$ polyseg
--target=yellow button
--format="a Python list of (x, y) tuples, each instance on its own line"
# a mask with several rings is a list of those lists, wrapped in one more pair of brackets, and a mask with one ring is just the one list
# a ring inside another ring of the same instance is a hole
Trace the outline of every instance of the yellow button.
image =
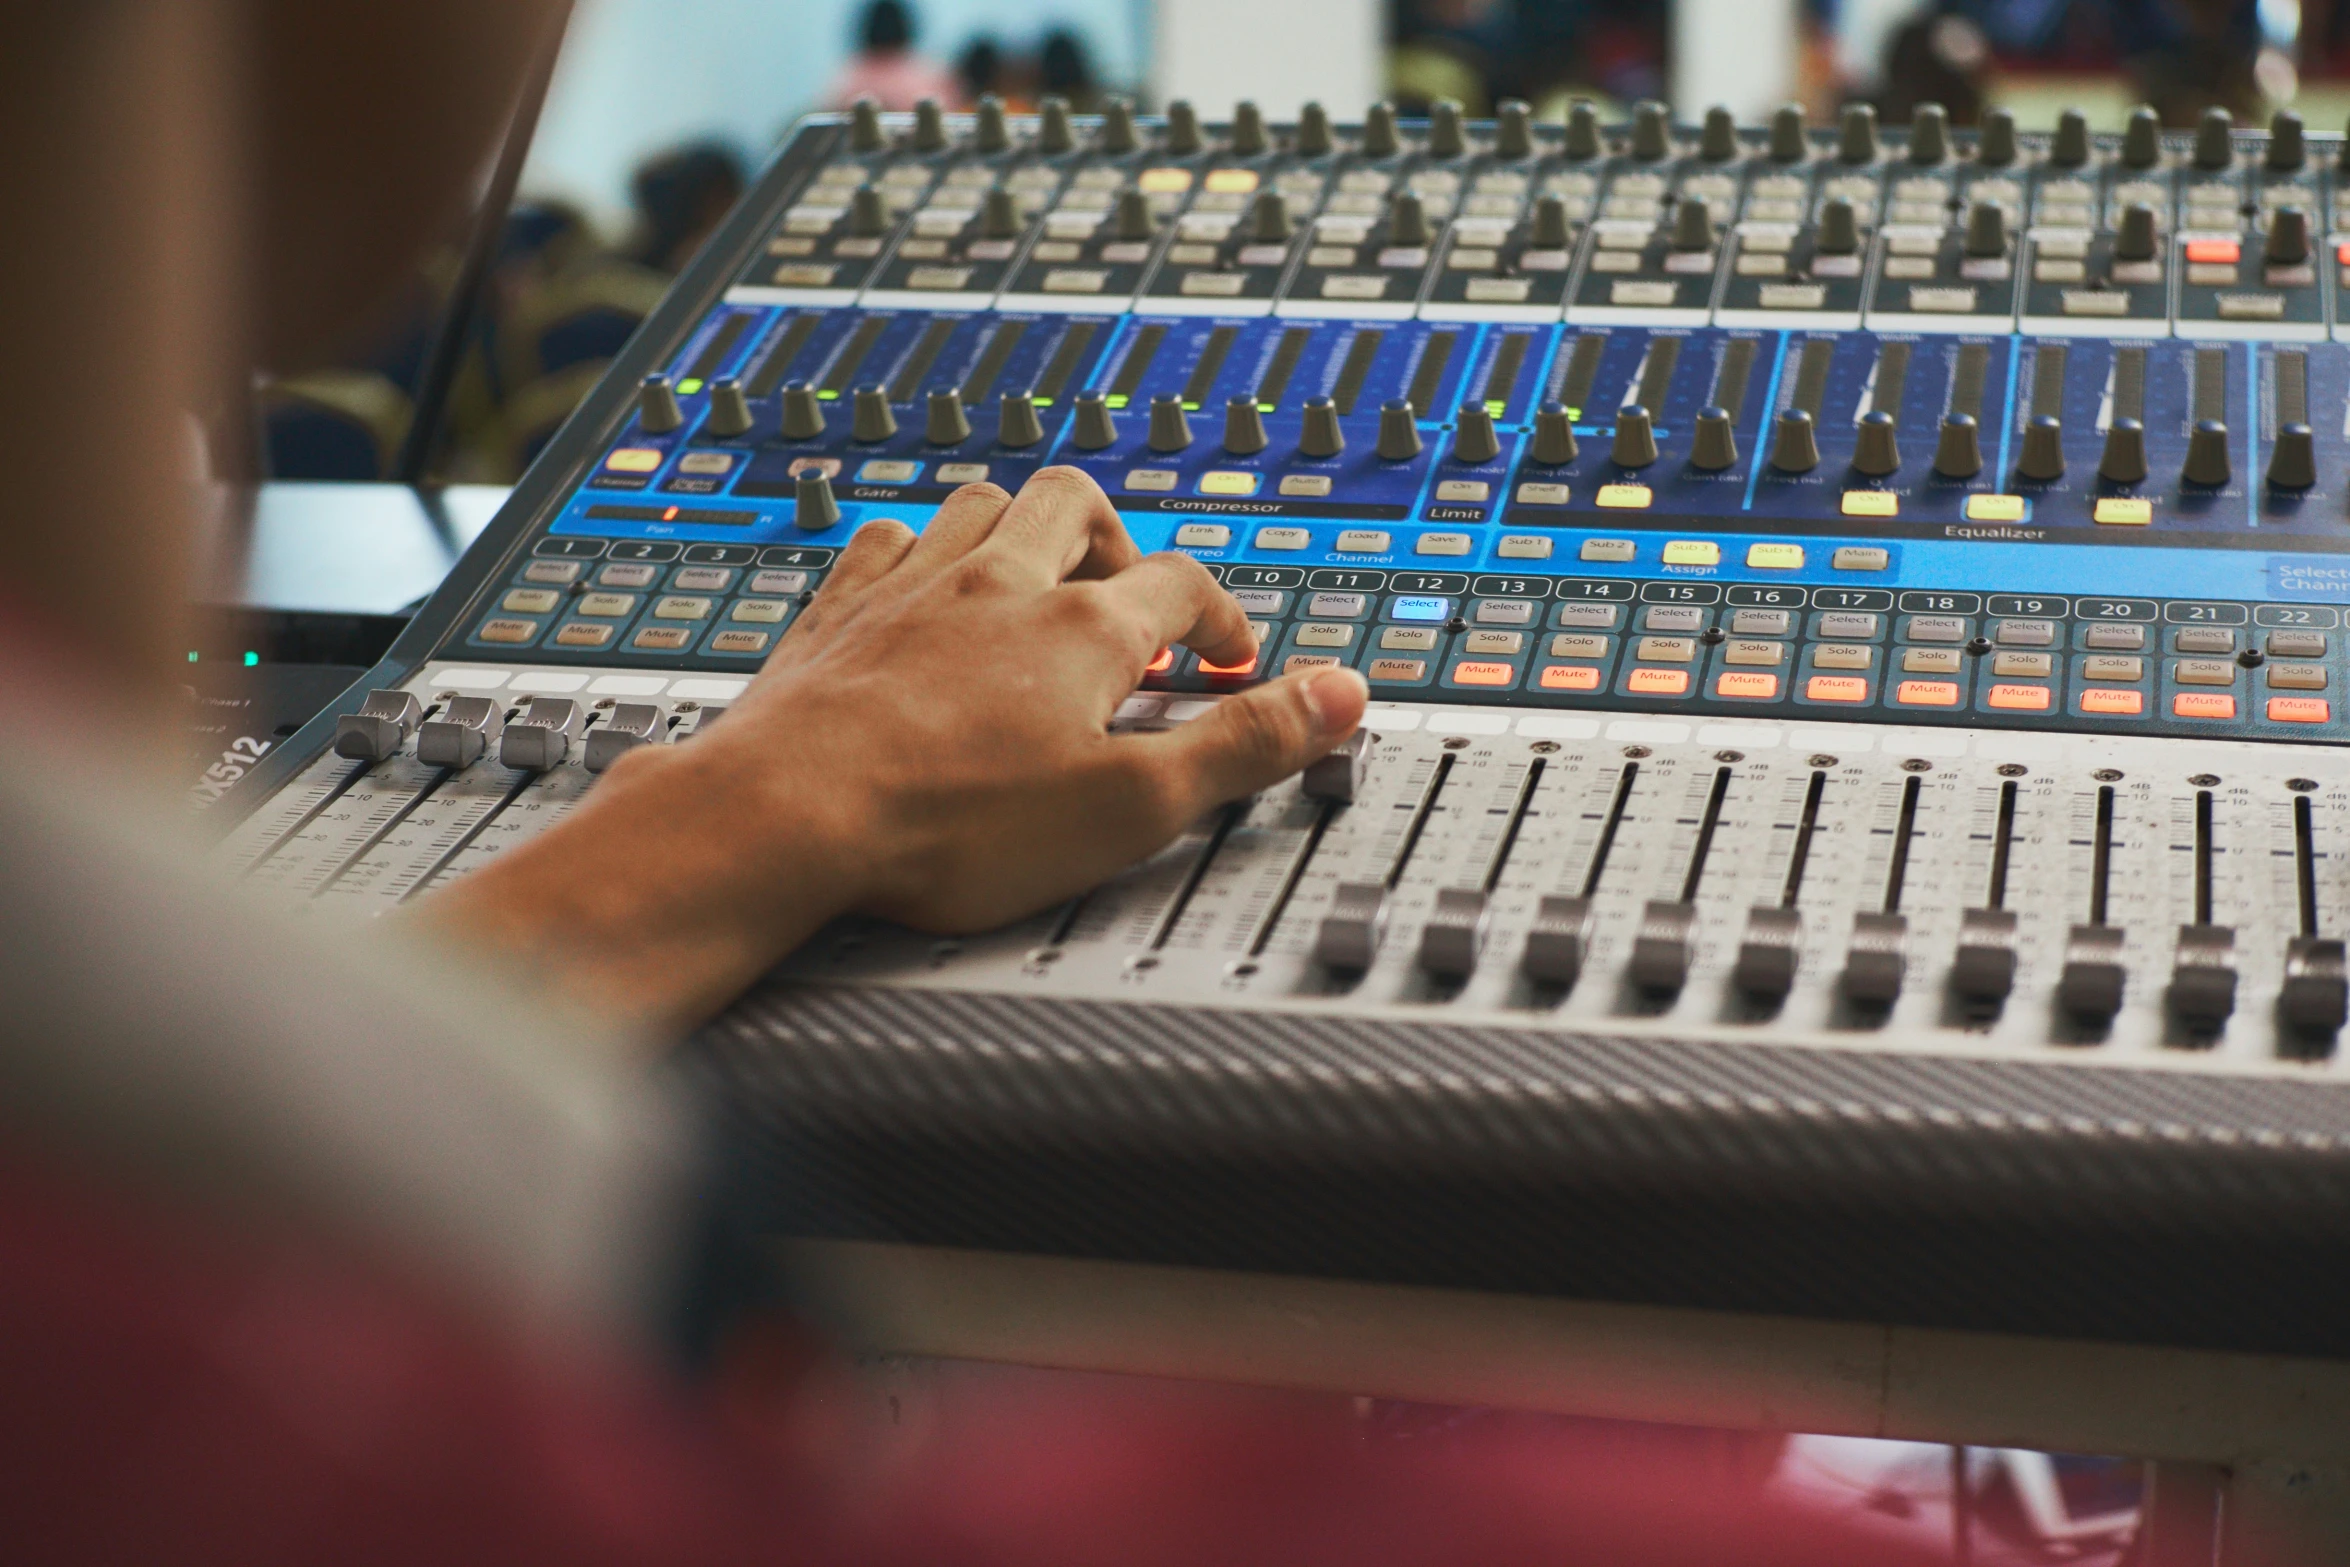
[(1841, 506), (1842, 514), (1847, 516), (1873, 518), (1892, 518), (1898, 514), (1898, 496), (1892, 492), (1875, 490), (1844, 491)]
[(1252, 192), (1258, 188), (1259, 174), (1254, 169), (1234, 168), (1222, 168), (1208, 171), (1203, 188), (1210, 193), (1235, 194)]
[(1663, 546), (1662, 561), (1667, 565), (1715, 566), (1721, 562), (1721, 550), (1719, 544), (1709, 541), (1669, 541)]
[(1653, 498), (1651, 489), (1644, 485), (1618, 483), (1603, 485), (1597, 490), (1596, 503), (1600, 508), (1615, 509), (1644, 509), (1650, 507)]
[(628, 473), (649, 473), (659, 468), (664, 458), (664, 453), (657, 449), (641, 448), (622, 448), (614, 451), (607, 457), (606, 466), (609, 471)]
[(1157, 167), (1144, 170), (1136, 180), (1136, 187), (1145, 194), (1179, 193), (1188, 189), (1192, 179), (1191, 171), (1177, 167)]
[(1790, 570), (1801, 569), (1805, 561), (1804, 547), (1788, 544), (1757, 543), (1749, 547), (1745, 562), (1748, 568)]
[(2106, 497), (2096, 501), (2093, 510), (2093, 519), (2097, 524), (2142, 526), (2150, 524), (2152, 513), (2151, 501), (2143, 498)]
[(2024, 519), (2026, 508), (2024, 498), (2016, 495), (1988, 494), (1975, 494), (1968, 497), (1964, 513), (1969, 520), (1991, 522), (2018, 522)]
[(1260, 475), (1253, 472), (1233, 470), (1214, 470), (1203, 475), (1199, 487), (1200, 494), (1216, 496), (1249, 496), (1256, 493), (1260, 482)]

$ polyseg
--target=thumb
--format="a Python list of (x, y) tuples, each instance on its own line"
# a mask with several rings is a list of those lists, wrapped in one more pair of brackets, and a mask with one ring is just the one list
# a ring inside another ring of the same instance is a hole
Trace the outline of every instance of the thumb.
[(1327, 668), (1278, 679), (1223, 700), (1211, 713), (1152, 739), (1169, 753), (1167, 759), (1195, 811), (1263, 789), (1302, 770), (1356, 730), (1363, 716), (1369, 691), (1361, 674), (1346, 668)]

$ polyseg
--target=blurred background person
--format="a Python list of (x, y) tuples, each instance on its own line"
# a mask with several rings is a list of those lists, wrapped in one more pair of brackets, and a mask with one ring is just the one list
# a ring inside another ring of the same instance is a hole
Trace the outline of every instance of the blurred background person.
[(954, 77), (939, 65), (916, 52), (916, 15), (903, 0), (868, 0), (857, 26), (857, 48), (823, 96), (822, 105), (840, 110), (868, 96), (890, 110), (911, 110), (923, 98), (951, 99), (954, 95)]

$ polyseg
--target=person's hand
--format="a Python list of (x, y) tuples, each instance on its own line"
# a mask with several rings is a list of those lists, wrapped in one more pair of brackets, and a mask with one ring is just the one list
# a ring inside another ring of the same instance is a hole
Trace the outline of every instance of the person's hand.
[(1161, 846), (1208, 809), (1288, 777), (1355, 730), (1367, 695), (1361, 676), (1339, 668), (1271, 681), (1230, 697), (1206, 717), (1156, 733), (1111, 736), (1107, 724), (1161, 649), (1179, 642), (1226, 666), (1256, 652), (1246, 615), (1195, 560), (1172, 554), (1142, 558), (1098, 486), (1074, 469), (1038, 473), (1016, 499), (987, 484), (956, 491), (921, 536), (890, 520), (861, 528), (762, 673), (710, 732), (683, 745), (641, 748), (615, 766), (571, 818), (442, 893), (428, 917), (541, 969), (541, 980), (657, 1027), (676, 1027), (713, 1011), (830, 917), (857, 910), (940, 933), (988, 929), (1077, 893)]

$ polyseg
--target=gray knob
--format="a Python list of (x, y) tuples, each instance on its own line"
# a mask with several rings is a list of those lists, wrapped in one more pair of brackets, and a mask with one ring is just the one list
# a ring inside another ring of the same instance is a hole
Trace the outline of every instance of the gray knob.
[(855, 389), (853, 394), (851, 439), (861, 443), (876, 443), (888, 440), (897, 433), (897, 424), (885, 391), (880, 385), (868, 384)]
[(1817, 467), (1819, 459), (1814, 423), (1810, 414), (1799, 408), (1791, 408), (1780, 416), (1775, 429), (1770, 463), (1777, 470), (1794, 473), (1808, 472)]
[(1578, 162), (1591, 160), (1599, 156), (1602, 150), (1599, 123), (1596, 108), (1590, 101), (1578, 99), (1571, 103), (1567, 112), (1563, 151), (1569, 160)]
[(2133, 203), (2124, 210), (2117, 234), (2113, 255), (2116, 261), (2139, 262), (2155, 259), (2158, 246), (2158, 233), (2154, 209), (2145, 203)]
[(1147, 444), (1154, 452), (1169, 453), (1185, 450), (1191, 443), (1193, 436), (1180, 398), (1173, 394), (1160, 394), (1153, 397), (1150, 408)]
[(1530, 105), (1521, 99), (1505, 99), (1498, 105), (1496, 137), (1494, 151), (1496, 157), (1503, 160), (1516, 160), (1530, 156), (1532, 152), (1532, 111)]
[(1662, 104), (1649, 99), (1635, 104), (1631, 136), (1631, 154), (1637, 160), (1647, 162), (1660, 161), (1670, 155), (1671, 147), (1669, 110)]
[(1203, 144), (1197, 112), (1188, 100), (1178, 99), (1167, 104), (1164, 143), (1165, 151), (1177, 156), (1187, 156), (1198, 152)]
[(1649, 412), (1643, 405), (1631, 404), (1619, 409), (1609, 459), (1622, 468), (1639, 468), (1653, 464), (1659, 455)]
[(1408, 190), (1397, 194), (1391, 200), (1389, 212), (1389, 243), (1394, 246), (1412, 248), (1423, 247), (1430, 243), (1432, 237), (1422, 200), (1416, 193)]
[(2038, 415), (2028, 420), (2017, 470), (2023, 477), (2037, 481), (2052, 481), (2061, 477), (2065, 470), (2062, 421), (2055, 415)]
[(2285, 489), (2304, 489), (2313, 485), (2316, 478), (2314, 439), (2311, 427), (2303, 423), (2287, 423), (2277, 430), (2266, 480), (2273, 487)]
[(1800, 105), (1790, 104), (1775, 111), (1770, 125), (1769, 154), (1772, 161), (1784, 164), (1798, 163), (1806, 159), (1810, 150), (1804, 111)]
[(1139, 190), (1130, 189), (1120, 193), (1113, 217), (1113, 236), (1120, 242), (1144, 242), (1154, 237), (1155, 229), (1149, 198)]
[(2125, 167), (2141, 170), (2154, 167), (2161, 159), (2161, 125), (2158, 113), (2149, 106), (2141, 105), (2132, 111), (2126, 123), (2120, 151), (2120, 160)]
[(962, 399), (954, 389), (937, 389), (928, 393), (925, 437), (930, 444), (945, 446), (957, 445), (972, 434)]
[(1021, 232), (1022, 218), (1017, 199), (1012, 191), (999, 187), (987, 192), (981, 218), (981, 233), (984, 238), (999, 240), (1015, 238)]
[(1400, 144), (1393, 105), (1383, 102), (1374, 102), (1366, 111), (1360, 150), (1365, 157), (1379, 159), (1395, 156)]
[(1578, 448), (1569, 413), (1563, 404), (1554, 400), (1543, 402), (1537, 410), (1532, 455), (1533, 462), (1550, 466), (1559, 466), (1576, 461)]
[(1010, 147), (1010, 138), (1002, 100), (993, 93), (980, 96), (975, 107), (974, 148), (984, 154), (1001, 153)]
[(367, 693), (359, 712), (339, 716), (332, 744), (335, 754), (354, 760), (380, 762), (397, 753), (421, 720), (423, 707), (412, 693), (378, 688)]
[(638, 402), (638, 421), (641, 429), (650, 434), (664, 434), (680, 428), (684, 422), (684, 415), (670, 378), (666, 374), (654, 373), (644, 377), (640, 383)]
[(2106, 435), (2098, 471), (2101, 479), (2118, 484), (2133, 484), (2145, 480), (2148, 470), (2142, 423), (2133, 418), (2117, 417), (2112, 422)]
[(1339, 455), (1346, 446), (1335, 403), (1325, 395), (1307, 400), (1303, 407), (1303, 424), (1299, 450), (1306, 456), (1312, 458), (1330, 458)]
[(1278, 244), (1287, 242), (1294, 233), (1286, 198), (1277, 190), (1261, 190), (1254, 196), (1250, 217), (1250, 239), (1260, 244)]
[(1236, 156), (1251, 157), (1261, 154), (1267, 149), (1268, 141), (1263, 115), (1257, 104), (1250, 100), (1240, 100), (1235, 106), (1230, 139), (1230, 149)]
[(795, 441), (812, 440), (822, 435), (826, 427), (822, 406), (810, 384), (802, 379), (786, 382), (782, 395), (780, 432), (785, 439)]
[(1046, 95), (1039, 103), (1040, 120), (1036, 146), (1039, 152), (1048, 156), (1064, 155), (1074, 150), (1075, 143), (1068, 99), (1058, 95)]
[(1878, 155), (1875, 109), (1867, 104), (1850, 104), (1844, 108), (1841, 115), (1838, 156), (1843, 163), (1858, 165), (1874, 162)]
[(2013, 164), (2018, 156), (2018, 140), (2015, 120), (2011, 110), (1993, 109), (1984, 116), (1978, 138), (1977, 160), (1986, 167), (2005, 167)]
[(1125, 155), (1134, 152), (1138, 145), (1138, 134), (1131, 101), (1121, 97), (1111, 98), (1105, 106), (1103, 123), (1098, 142), (1101, 152), (1112, 155)]
[(912, 143), (916, 151), (935, 152), (943, 149), (948, 145), (943, 110), (936, 98), (925, 98), (917, 102)]
[(1406, 399), (1391, 399), (1382, 404), (1376, 452), (1382, 460), (1393, 462), (1407, 461), (1421, 453), (1422, 443), (1417, 428), (1415, 408)]
[(1970, 257), (1992, 258), (2003, 256), (2008, 248), (2004, 210), (1995, 204), (1978, 201), (1969, 208), (1964, 244), (1965, 252)]
[(1301, 107), (1296, 142), (1296, 151), (1301, 157), (1325, 157), (1333, 150), (1334, 140), (1331, 123), (1327, 111), (1319, 102), (1308, 102)]
[(1258, 403), (1253, 395), (1239, 394), (1227, 399), (1222, 446), (1228, 454), (1244, 456), (1264, 450), (1269, 442)]
[(864, 185), (857, 188), (852, 195), (848, 219), (849, 234), (860, 237), (875, 237), (884, 233), (888, 225), (889, 212), (881, 192), (874, 186)]
[(2061, 168), (2077, 168), (2088, 162), (2091, 149), (2089, 126), (2085, 115), (2077, 108), (2066, 108), (2060, 113), (2052, 140), (2049, 158), (2052, 164)]
[(879, 103), (871, 97), (861, 97), (851, 106), (850, 143), (852, 151), (863, 154), (882, 151), (886, 143)]
[(1102, 450), (1114, 444), (1118, 434), (1114, 418), (1105, 394), (1098, 390), (1086, 390), (1076, 398), (1072, 442), (1077, 449), (1088, 451)]
[(832, 526), (840, 520), (840, 513), (829, 478), (820, 470), (813, 467), (801, 470), (795, 481), (795, 526), (806, 531), (819, 531)]
[(1889, 412), (1879, 409), (1864, 415), (1857, 426), (1853, 468), (1864, 476), (1881, 477), (1897, 472), (1900, 466), (1895, 417)]
[(2273, 171), (2294, 172), (2302, 168), (2306, 160), (2304, 126), (2301, 117), (2289, 109), (2280, 109), (2272, 116), (2266, 166)]
[(1439, 159), (1448, 159), (1460, 156), (1467, 149), (1463, 121), (1463, 106), (1456, 100), (1445, 98), (1436, 100), (1431, 107), (1427, 149), (1430, 156)]
[(1032, 395), (1027, 392), (1005, 392), (999, 399), (997, 443), (1005, 448), (1018, 450), (1033, 446), (1042, 441), (1044, 434)]
[(1728, 108), (1717, 106), (1707, 109), (1702, 124), (1698, 153), (1705, 161), (1719, 163), (1734, 160), (1739, 150), (1735, 118)]
[(1557, 195), (1547, 194), (1537, 199), (1529, 248), (1536, 250), (1565, 250), (1571, 242), (1564, 200)]
[(1470, 402), (1462, 405), (1458, 413), (1451, 454), (1454, 461), (1465, 464), (1479, 464), (1491, 461), (1500, 454), (1500, 444), (1493, 417), (1482, 402)]
[(1963, 479), (1972, 477), (1981, 471), (1983, 464), (1978, 423), (1973, 416), (1960, 412), (1947, 415), (1941, 423), (1933, 466), (1936, 473), (1946, 477)]
[(2273, 212), (2264, 247), (2264, 262), (2273, 266), (2296, 266), (2308, 260), (2311, 252), (2307, 214), (2300, 207), (2280, 207)]
[(2232, 475), (2227, 426), (2220, 420), (2200, 420), (2193, 426), (2183, 476), (2187, 483), (2208, 486), (2223, 486), (2230, 482)]
[(1825, 202), (1820, 209), (1815, 246), (1817, 254), (1846, 255), (1858, 251), (1859, 235), (1855, 210), (1850, 201), (1842, 197), (1834, 197)]
[(2205, 111), (2198, 125), (2194, 145), (2194, 163), (2199, 169), (2222, 170), (2233, 166), (2232, 118), (2224, 108), (2212, 107)]
[(1914, 164), (1930, 166), (1940, 164), (1948, 157), (1948, 117), (1946, 109), (1940, 103), (1919, 104), (1913, 114), (1908, 147), (1910, 161)]
[(1671, 243), (1674, 250), (1686, 253), (1701, 253), (1711, 250), (1716, 239), (1708, 203), (1700, 197), (1683, 196), (1676, 206), (1673, 233)]
[(747, 433), (752, 427), (752, 415), (740, 382), (736, 378), (726, 377), (712, 382), (709, 391), (709, 411), (704, 427), (705, 433), (724, 438), (733, 438)]
[(1691, 466), (1699, 471), (1716, 472), (1733, 467), (1739, 461), (1735, 431), (1728, 412), (1720, 407), (1707, 407), (1697, 415), (1690, 460)]

